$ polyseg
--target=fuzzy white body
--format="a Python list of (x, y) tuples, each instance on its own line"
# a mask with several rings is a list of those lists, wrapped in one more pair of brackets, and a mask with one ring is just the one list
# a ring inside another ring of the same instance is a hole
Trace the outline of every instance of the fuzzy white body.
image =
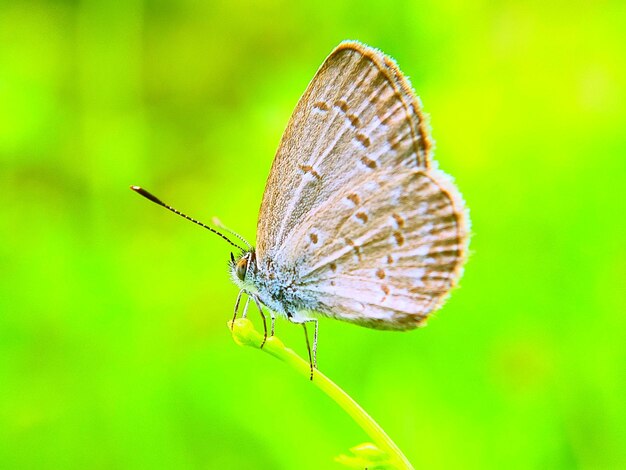
[(231, 263), (231, 278), (241, 291), (250, 296), (255, 296), (273, 312), (295, 323), (302, 323), (312, 320), (317, 316), (314, 310), (315, 302), (313, 298), (299, 295), (297, 277), (287, 272), (276, 271), (266, 272), (258, 269), (252, 251), (243, 253), (238, 259), (249, 257), (244, 279), (240, 278), (237, 273), (236, 263)]

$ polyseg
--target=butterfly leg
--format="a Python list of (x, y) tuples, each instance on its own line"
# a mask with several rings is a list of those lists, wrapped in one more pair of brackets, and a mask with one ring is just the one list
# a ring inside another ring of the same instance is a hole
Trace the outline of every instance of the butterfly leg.
[(270, 332), (270, 336), (274, 336), (275, 334), (275, 322), (276, 318), (274, 313), (270, 308), (271, 327)]
[(249, 306), (250, 300), (250, 298), (249, 295), (244, 306), (242, 314), (242, 318), (246, 318), (247, 316), (247, 311)]
[[(318, 319), (310, 319), (302, 323), (305, 335), (306, 342), (309, 359), (310, 367), (310, 380), (313, 380), (314, 369), (317, 369), (317, 362), (316, 355), (317, 351), (318, 329)], [(315, 324), (313, 345), (313, 349), (311, 350), (309, 339), (306, 327), (306, 323), (314, 322)]]
[(253, 299), (254, 300), (256, 304), (260, 314), (263, 321), (264, 333), (264, 337), (262, 342), (259, 348), (263, 348), (267, 339), (267, 325), (266, 318), (263, 312), (261, 304), (257, 296), (256, 295), (252, 295)]
[[(233, 330), (234, 326), (234, 322), (236, 319), (242, 294), (245, 293), (243, 289), (239, 291), (234, 308), (234, 313), (231, 324), (231, 331)], [(245, 316), (245, 308), (244, 310), (244, 318)], [(247, 307), (247, 302), (246, 305)]]
[(310, 322), (314, 322), (315, 326), (314, 332), (313, 351), (313, 365), (317, 370), (317, 354), (318, 332), (318, 328), (319, 324), (317, 319), (312, 319), (308, 321)]
[(312, 355), (310, 345), (309, 339), (306, 327), (306, 322), (303, 322), (302, 324), (304, 331), (306, 342), (309, 359), (310, 367), (310, 379), (312, 382), (313, 378), (314, 368)]

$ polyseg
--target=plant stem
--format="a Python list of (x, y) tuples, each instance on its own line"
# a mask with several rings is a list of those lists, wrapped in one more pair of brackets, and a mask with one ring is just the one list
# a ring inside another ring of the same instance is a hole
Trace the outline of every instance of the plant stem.
[[(312, 382), (349, 414), (352, 418), (375, 443), (379, 448), (387, 453), (391, 461), (399, 468), (413, 470), (412, 466), (399, 448), (371, 416), (343, 390), (320, 371), (315, 369)], [(308, 379), (310, 375), (310, 365), (291, 349), (286, 347), (276, 336), (268, 337), (262, 350), (288, 364), (301, 375)], [(241, 318), (228, 323), (228, 327), (232, 329), (233, 338), (237, 344), (259, 348), (264, 337), (257, 331), (249, 320)]]

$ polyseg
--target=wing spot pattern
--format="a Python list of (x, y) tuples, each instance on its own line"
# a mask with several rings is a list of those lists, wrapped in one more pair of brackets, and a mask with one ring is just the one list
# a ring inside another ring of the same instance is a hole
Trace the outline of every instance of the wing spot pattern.
[(390, 291), (389, 287), (383, 284), (381, 287), (381, 289), (385, 295), (383, 297), (380, 302), (384, 302), (387, 298), (388, 294), (389, 296)]
[(362, 164), (371, 169), (376, 169), (377, 167), (377, 162), (365, 156), (362, 156), (360, 160)]
[(342, 99), (340, 99), (335, 102), (335, 106), (336, 106), (340, 109), (346, 114), (349, 108), (347, 103), (346, 100)]
[(364, 134), (360, 132), (356, 134), (356, 139), (363, 147), (368, 148), (371, 144), (371, 142), (369, 138)]
[(306, 173), (310, 174), (315, 178), (319, 180), (321, 180), (321, 176), (312, 166), (308, 165), (300, 165), (299, 167), (306, 175)]
[(350, 193), (346, 198), (356, 205), (358, 205), (360, 202), (360, 197), (355, 193)]
[(368, 219), (368, 217), (366, 213), (362, 212), (357, 212), (355, 215), (356, 218), (360, 220), (363, 224), (367, 223)]
[(380, 279), (384, 279), (386, 276), (386, 274), (384, 270), (380, 268), (376, 271), (376, 276)]
[(314, 103), (313, 107), (321, 111), (322, 111), (326, 112), (330, 110), (330, 107), (328, 103), (324, 101), (319, 101), (315, 103)]
[(353, 127), (358, 128), (356, 127), (361, 127), (361, 121), (359, 117), (356, 114), (352, 113), (350, 114), (346, 114), (347, 119), (348, 119)]
[(317, 244), (318, 242), (318, 238), (317, 234), (313, 233), (310, 233), (309, 238), (310, 236), (310, 239), (313, 244)]
[(393, 233), (393, 236), (398, 246), (402, 246), (404, 243), (404, 237), (401, 232), (397, 231)]
[(398, 214), (397, 213), (393, 213), (392, 216), (398, 228), (403, 228), (405, 224), (405, 220)]
[(339, 108), (342, 111), (346, 118), (350, 123), (353, 128), (358, 128), (362, 126), (361, 118), (355, 113), (348, 113), (350, 108), (346, 100), (342, 98), (335, 101), (335, 106)]

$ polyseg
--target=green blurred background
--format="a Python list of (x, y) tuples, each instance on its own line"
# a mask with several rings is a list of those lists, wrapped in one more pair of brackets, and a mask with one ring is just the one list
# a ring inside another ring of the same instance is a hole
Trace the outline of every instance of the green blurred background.
[[(216, 237), (152, 205), (128, 190), (128, 184), (141, 184), (185, 212), (209, 222), (213, 216), (253, 240), (258, 208), (277, 142), (300, 95), (327, 54), (343, 39), (359, 39), (395, 57), (422, 99), (431, 118), (440, 166), (455, 177), (472, 212), (472, 254), (460, 287), (426, 328), (409, 333), (380, 332), (329, 320), (320, 322), (319, 365), (377, 419), (418, 468), (626, 468), (626, 251), (624, 191), (626, 187), (626, 8), (624, 2), (319, 1), (309, 5), (286, 1), (129, 1), (123, 2), (87, 1), (0, 2), (0, 407), (0, 468), (148, 468), (301, 469), (338, 468), (331, 459), (368, 438), (333, 402), (292, 371), (263, 353), (234, 345), (226, 326), (237, 293), (226, 272), (229, 247)], [(281, 320), (277, 332), (284, 341), (305, 355), (301, 329)]]

